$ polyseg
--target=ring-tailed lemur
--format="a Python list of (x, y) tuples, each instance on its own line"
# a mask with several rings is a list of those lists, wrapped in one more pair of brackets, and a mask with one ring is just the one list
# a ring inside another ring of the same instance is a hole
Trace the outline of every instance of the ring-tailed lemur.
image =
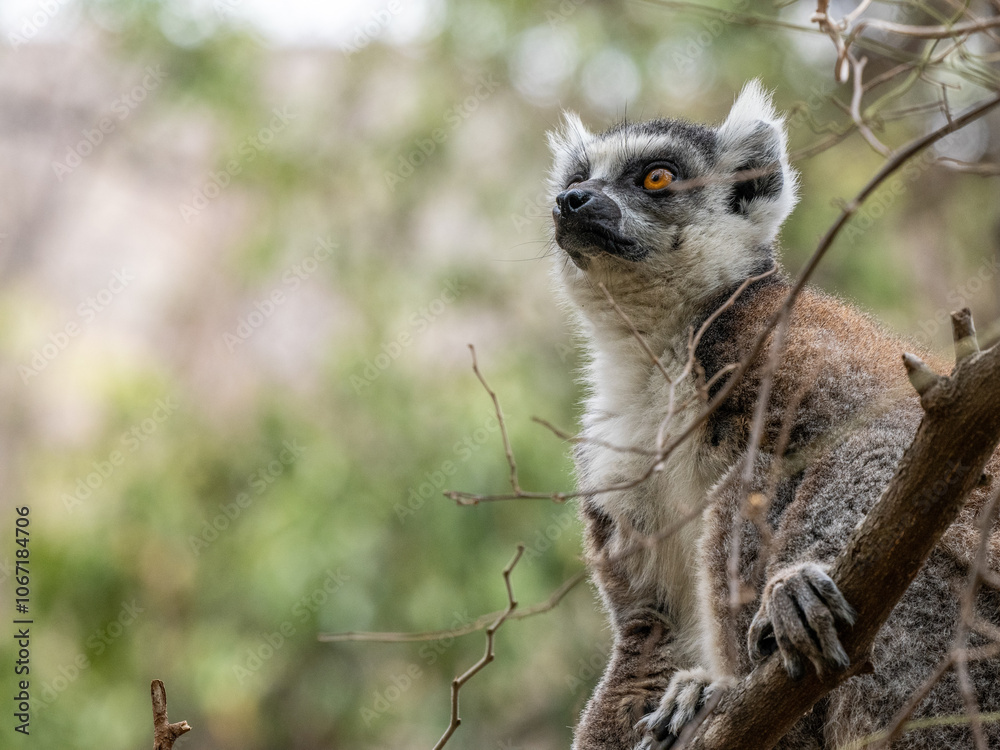
[[(572, 114), (549, 140), (555, 158), (551, 178), (556, 243), (566, 252), (557, 261), (557, 276), (589, 345), (589, 392), (577, 465), (590, 566), (611, 619), (615, 643), (609, 665), (575, 732), (574, 750), (632, 750), (675, 736), (713, 692), (748, 673), (761, 657), (777, 650), (792, 677), (809, 668), (839, 670), (850, 668), (836, 629), (849, 627), (855, 615), (825, 571), (889, 481), (922, 416), (901, 364), (902, 345), (866, 316), (817, 291), (805, 289), (793, 309), (766, 408), (763, 434), (749, 487), (740, 479), (769, 343), (721, 407), (651, 473), (657, 450), (691, 424), (703, 409), (705, 387), (713, 395), (785, 299), (790, 283), (776, 269), (775, 235), (796, 202), (797, 177), (787, 161), (785, 127), (757, 82), (746, 86), (722, 126), (708, 127), (672, 119), (620, 124), (594, 135)], [(875, 670), (851, 678), (816, 706), (782, 741), (781, 748), (839, 748), (882, 728), (949, 648), (958, 615), (957, 591), (962, 585), (976, 535), (969, 530), (988, 490), (982, 487), (936, 550), (882, 629), (870, 659)], [(968, 726), (953, 723), (907, 733), (894, 748), (971, 748)], [(914, 716), (959, 715), (966, 711), (954, 675), (948, 675), (931, 691)], [(1000, 670), (995, 662), (969, 665), (982, 710), (1000, 711)], [(989, 588), (978, 595), (979, 616), (1000, 626), (1000, 594)], [(689, 340), (747, 279), (756, 279), (708, 325), (689, 358)], [(731, 604), (731, 556), (747, 595)], [(985, 727), (991, 747), (1000, 747), (1000, 723)], [(988, 467), (993, 476), (1000, 470), (1000, 453)], [(999, 533), (991, 564), (1000, 557)]]

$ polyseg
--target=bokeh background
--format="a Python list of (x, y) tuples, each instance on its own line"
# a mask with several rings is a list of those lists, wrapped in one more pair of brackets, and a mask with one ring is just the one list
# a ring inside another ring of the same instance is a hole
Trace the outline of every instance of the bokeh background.
[[(149, 680), (165, 680), (171, 717), (194, 725), (179, 748), (431, 748), (448, 724), (450, 679), (480, 658), (484, 634), (416, 643), (320, 643), (319, 632), (432, 630), (462, 626), (506, 603), (501, 571), (521, 541), (528, 550), (511, 577), (522, 607), (541, 602), (582, 567), (574, 504), (526, 501), (458, 507), (440, 494), (446, 488), (487, 493), (507, 490), (507, 469), (491, 403), (471, 370), (468, 343), (476, 345), (482, 370), (501, 399), (525, 489), (571, 490), (570, 446), (530, 419), (537, 415), (571, 431), (577, 423), (581, 353), (551, 285), (545, 134), (569, 107), (598, 129), (624, 117), (674, 116), (720, 122), (744, 81), (759, 75), (788, 117), (804, 198), (783, 232), (784, 265), (797, 272), (839, 210), (883, 161), (849, 126), (850, 88), (833, 83), (834, 47), (807, 25), (815, 3), (669, 2), (426, 0), (314, 3), (303, 0), (6, 0), (0, 7), (0, 410), (0, 666), (3, 747), (134, 748), (150, 743)], [(997, 180), (935, 162), (939, 156), (987, 166), (998, 154), (998, 120), (993, 116), (948, 141), (877, 194), (829, 253), (814, 283), (859, 304), (900, 334), (948, 353), (947, 311), (968, 303), (982, 329), (997, 320), (1000, 255)], [(610, 637), (592, 591), (584, 583), (547, 614), (505, 624), (496, 638), (497, 659), (463, 689), (461, 726), (449, 746), (503, 750), (568, 747), (572, 727), (605, 658)], [(884, 101), (880, 136), (893, 147), (942, 123), (941, 91), (956, 110), (985, 96), (995, 69), (988, 37), (977, 49), (988, 61), (972, 74), (959, 58)], [(15, 507), (30, 507), (31, 737), (13, 732)], [(934, 3), (891, 3), (872, 8), (883, 17), (923, 24), (941, 16)], [(899, 62), (875, 34), (866, 46), (873, 75)]]

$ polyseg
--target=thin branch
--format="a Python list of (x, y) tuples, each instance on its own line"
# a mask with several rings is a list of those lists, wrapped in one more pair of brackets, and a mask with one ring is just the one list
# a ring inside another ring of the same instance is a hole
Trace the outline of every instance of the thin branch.
[(592, 444), (616, 452), (649, 456), (651, 457), (660, 455), (657, 451), (636, 446), (619, 446), (603, 440), (576, 435), (557, 427), (547, 420), (534, 415), (531, 420), (549, 430), (557, 437), (573, 444)]
[(500, 403), (496, 394), (490, 387), (479, 369), (475, 349), (473, 345), (469, 343), (468, 347), (471, 353), (473, 370), (492, 400), (499, 425), (510, 473), (510, 481), (513, 491), (519, 494), (521, 490), (519, 484), (516, 464), (507, 431)]
[(964, 35), (1000, 27), (1000, 17), (949, 25), (924, 26), (906, 25), (878, 19), (861, 19), (853, 28), (846, 42), (848, 47), (855, 40), (860, 32), (867, 28), (872, 28), (887, 32), (919, 39), (931, 40), (953, 38)]
[(960, 364), (972, 356), (980, 352), (979, 345), (970, 309), (966, 307), (961, 310), (952, 313), (953, 336), (956, 353), (956, 365)]
[[(471, 624), (450, 629), (433, 631), (415, 632), (365, 632), (353, 631), (341, 633), (320, 634), (317, 639), (321, 642), (345, 642), (352, 641), (397, 643), (445, 640), (484, 630), (506, 611), (504, 609), (478, 616)], [(521, 609), (511, 614), (508, 619), (519, 620), (545, 613), (555, 608), (567, 594), (587, 577), (587, 570), (581, 570), (562, 583), (546, 600), (530, 607)]]
[(723, 9), (695, 3), (672, 0), (632, 0), (633, 3), (651, 6), (657, 8), (667, 8), (691, 13), (711, 18), (716, 18), (734, 24), (750, 27), (766, 27), (784, 29), (812, 34), (818, 33), (812, 27), (784, 21), (774, 17), (748, 13), (733, 12)]
[(852, 55), (847, 55), (854, 72), (853, 91), (850, 109), (851, 116), (859, 132), (874, 150), (883, 156), (888, 157), (892, 151), (879, 140), (870, 129), (861, 112), (861, 103), (864, 92), (863, 79), (863, 72), (868, 58), (855, 59)]
[[(968, 718), (963, 715), (952, 715), (950, 716), (940, 716), (924, 718), (910, 721), (903, 726), (903, 732), (941, 726), (948, 726), (963, 725), (968, 723)], [(881, 731), (861, 740), (849, 743), (837, 750), (861, 750), (885, 738), (885, 732)], [(1000, 722), (1000, 712), (992, 712), (981, 716), (984, 723), (995, 723)]]
[(486, 650), (483, 656), (463, 674), (453, 680), (451, 688), (451, 718), (448, 728), (432, 750), (439, 750), (446, 745), (461, 723), (459, 715), (459, 693), (462, 687), (474, 676), (494, 660), (494, 647), (495, 635), (500, 626), (511, 616), (517, 606), (510, 580), (511, 572), (521, 557), (525, 549), (524, 544), (518, 544), (517, 551), (502, 573), (504, 580), (508, 598), (508, 606), (486, 630), (487, 639)]
[(1000, 175), (1000, 164), (994, 162), (978, 163), (967, 162), (949, 157), (939, 157), (938, 161), (945, 167), (954, 171), (977, 175), (985, 177), (990, 177)]
[(597, 286), (602, 292), (612, 307), (629, 329), (632, 334), (651, 361), (660, 371), (667, 383), (673, 384), (673, 380), (667, 372), (661, 360), (653, 353), (645, 339), (634, 324), (617, 303), (602, 281), (598, 282)]
[[(773, 375), (779, 366), (789, 319), (789, 314), (787, 310), (778, 322), (768, 358), (761, 376), (743, 468), (740, 479), (741, 517), (748, 518), (752, 517), (761, 535), (762, 546), (766, 548), (770, 542), (770, 531), (762, 513), (750, 513), (747, 505), (749, 501), (748, 490), (754, 473), (758, 452), (763, 436), (773, 381)], [(729, 583), (729, 607), (734, 620), (742, 606), (757, 592), (745, 591), (739, 575), (742, 542), (739, 524), (733, 533), (729, 557), (727, 563), (727, 575)]]
[(828, 14), (829, 0), (818, 0), (817, 9), (810, 20), (817, 24), (820, 31), (828, 36), (834, 44), (837, 54), (837, 58), (834, 71), (835, 82), (842, 83), (846, 81), (850, 71), (848, 47), (842, 38), (841, 33), (844, 27), (841, 23), (834, 21)]

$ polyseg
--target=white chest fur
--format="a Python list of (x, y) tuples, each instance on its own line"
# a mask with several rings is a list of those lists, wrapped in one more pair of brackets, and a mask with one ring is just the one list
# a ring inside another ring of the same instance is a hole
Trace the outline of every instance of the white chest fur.
[[(599, 507), (614, 520), (617, 531), (608, 544), (607, 555), (623, 558), (631, 585), (637, 595), (655, 602), (669, 612), (677, 630), (679, 651), (693, 661), (699, 659), (698, 542), (701, 531), (700, 508), (719, 474), (703, 452), (701, 435), (696, 433), (676, 447), (648, 479), (631, 488), (596, 494), (594, 498)], [(693, 378), (683, 373), (687, 357), (670, 355), (676, 348), (686, 354), (686, 346), (668, 346), (661, 360), (674, 385), (667, 380), (629, 332), (613, 340), (604, 335), (588, 371), (592, 389), (584, 422), (584, 434), (588, 441), (579, 479), (587, 490), (631, 483), (645, 476), (657, 459), (644, 453), (615, 450), (630, 447), (653, 452), (681, 434), (701, 412), (704, 404), (696, 398)]]

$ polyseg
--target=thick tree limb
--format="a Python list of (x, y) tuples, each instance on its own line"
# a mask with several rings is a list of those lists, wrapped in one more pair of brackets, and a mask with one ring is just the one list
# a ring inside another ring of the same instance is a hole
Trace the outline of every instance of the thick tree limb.
[[(879, 630), (981, 478), (983, 469), (1000, 441), (1000, 346), (978, 353), (970, 341), (971, 321), (957, 320), (956, 327), (962, 358), (951, 377), (938, 377), (932, 384), (918, 378), (925, 415), (889, 486), (833, 565), (831, 576), (859, 614), (856, 624), (841, 635), (852, 664), (845, 673), (817, 677), (812, 671), (796, 683), (790, 679), (775, 654), (763, 663), (722, 699), (715, 714), (687, 747), (698, 750), (737, 748), (744, 750), (768, 750), (825, 694), (867, 666), (867, 655)], [(919, 371), (919, 365), (911, 360), (906, 363)]]

